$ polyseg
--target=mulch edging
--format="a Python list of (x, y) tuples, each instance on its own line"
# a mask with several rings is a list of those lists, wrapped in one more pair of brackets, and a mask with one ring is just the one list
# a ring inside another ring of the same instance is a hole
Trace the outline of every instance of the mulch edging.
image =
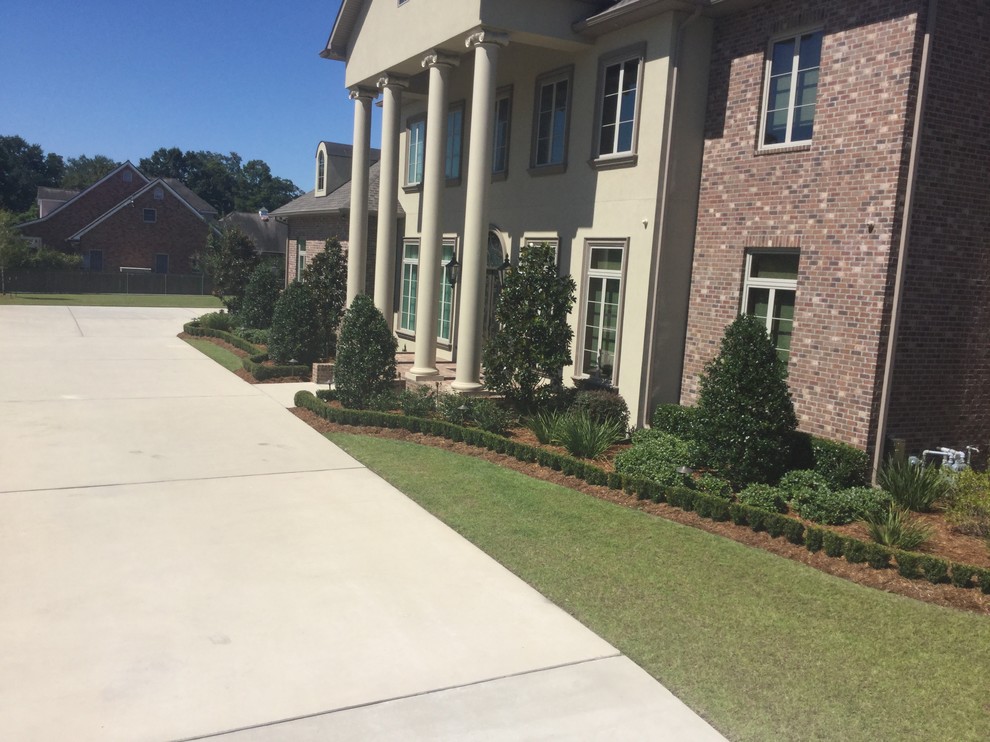
[(841, 558), (830, 558), (820, 551), (813, 553), (782, 538), (774, 539), (765, 532), (755, 532), (745, 526), (736, 526), (730, 522), (715, 522), (667, 504), (639, 500), (621, 491), (594, 485), (536, 464), (524, 463), (512, 457), (443, 438), (404, 430), (361, 426), (348, 426), (332, 423), (303, 408), (292, 408), (291, 412), (321, 433), (337, 432), (377, 436), (427, 445), (482, 459), (531, 477), (563, 486), (616, 504), (645, 512), (667, 520), (715, 534), (804, 564), (818, 570), (865, 586), (935, 604), (990, 616), (990, 595), (983, 594), (978, 588), (961, 589), (948, 584), (933, 584), (924, 580), (910, 580), (899, 575), (895, 569), (876, 570), (866, 564), (852, 564)]

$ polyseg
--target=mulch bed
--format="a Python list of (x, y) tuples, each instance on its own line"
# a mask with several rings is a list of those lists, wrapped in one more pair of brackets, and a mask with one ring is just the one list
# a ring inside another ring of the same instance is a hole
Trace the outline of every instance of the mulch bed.
[[(983, 594), (978, 588), (960, 589), (948, 584), (933, 584), (925, 580), (910, 580), (899, 575), (895, 569), (876, 570), (865, 564), (851, 564), (844, 559), (827, 557), (823, 552), (812, 553), (781, 538), (774, 539), (765, 532), (755, 532), (745, 526), (736, 526), (730, 522), (715, 522), (666, 504), (639, 500), (621, 491), (594, 485), (538, 465), (521, 462), (512, 457), (443, 438), (396, 429), (339, 425), (328, 421), (303, 408), (292, 408), (292, 413), (320, 432), (338, 432), (376, 436), (437, 447), (460, 454), (480, 458), (531, 477), (563, 486), (604, 500), (724, 537), (807, 565), (815, 569), (866, 586), (935, 604), (990, 615), (990, 595)], [(948, 540), (955, 541), (960, 538), (957, 534), (950, 535), (937, 516), (922, 516), (942, 529), (934, 537), (929, 551), (951, 559), (980, 566), (988, 564), (986, 548), (980, 539), (972, 539), (982, 551), (974, 554), (972, 545), (948, 547)], [(834, 529), (847, 535), (866, 536), (862, 527), (855, 524)], [(525, 433), (517, 430), (515, 437), (527, 442)]]
[[(295, 383), (302, 381), (309, 381), (310, 377), (278, 377), (262, 380), (256, 379), (252, 374), (242, 367), (233, 371), (235, 375), (249, 383), (258, 384)], [(181, 333), (177, 336), (182, 340), (189, 339), (204, 340), (224, 349), (242, 359), (249, 357), (251, 354), (219, 338), (208, 336), (193, 336), (186, 333)], [(275, 366), (274, 362), (269, 360), (260, 365)]]

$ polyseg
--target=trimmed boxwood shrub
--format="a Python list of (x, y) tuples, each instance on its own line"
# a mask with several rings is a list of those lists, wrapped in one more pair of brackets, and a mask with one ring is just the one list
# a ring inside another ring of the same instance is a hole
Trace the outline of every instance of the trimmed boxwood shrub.
[(911, 579), (916, 579), (920, 574), (922, 556), (918, 554), (898, 550), (895, 553), (898, 571), (901, 576)]
[(889, 568), (892, 554), (890, 549), (874, 543), (864, 543), (864, 555), (867, 562), (873, 569), (884, 569)]
[(371, 298), (365, 295), (357, 295), (343, 317), (338, 341), (335, 371), (335, 385), (340, 402), (346, 407), (359, 409), (365, 407), (373, 396), (390, 391), (396, 376), (395, 354), (397, 347), (397, 341), (381, 312), (376, 308)]
[(292, 360), (300, 364), (309, 364), (318, 359), (319, 349), (317, 310), (315, 298), (307, 284), (293, 282), (283, 292), (276, 303), (269, 340), (268, 351), (272, 359), (280, 363), (286, 363)]
[(826, 530), (815, 527), (809, 527), (805, 530), (804, 537), (804, 542), (808, 551), (814, 553), (819, 551), (823, 548), (823, 544)]
[(650, 430), (651, 431), (636, 431), (633, 438), (633, 445), (615, 457), (615, 471), (631, 476), (643, 477), (667, 486), (683, 485), (685, 476), (676, 471), (679, 467), (692, 465), (697, 455), (697, 445), (693, 442), (684, 440), (663, 432)]
[(776, 482), (787, 468), (797, 422), (790, 394), (785, 380), (786, 370), (762, 323), (753, 316), (741, 315), (726, 330), (717, 357), (707, 364), (702, 375), (694, 429), (704, 464), (737, 485)]
[(822, 542), (822, 549), (827, 556), (835, 558), (843, 556), (844, 550), (844, 538), (835, 532), (825, 530), (823, 535)]
[(814, 470), (826, 480), (831, 489), (841, 489), (867, 485), (869, 462), (866, 452), (844, 443), (812, 436), (811, 441), (811, 450), (814, 463)]
[(752, 484), (741, 491), (738, 496), (740, 502), (749, 506), (771, 512), (778, 512), (782, 513), (787, 511), (787, 506), (782, 493), (778, 488), (765, 484)]
[(614, 421), (620, 425), (623, 431), (627, 430), (629, 426), (629, 409), (623, 398), (616, 392), (601, 390), (578, 391), (575, 396), (570, 408), (571, 412), (585, 412), (593, 420), (599, 423)]
[(949, 578), (949, 562), (943, 559), (931, 556), (923, 556), (920, 561), (920, 566), (923, 576), (930, 582), (935, 584), (947, 582)]
[(843, 552), (847, 561), (851, 563), (861, 563), (866, 561), (866, 544), (856, 539), (845, 539), (843, 545)]
[(676, 404), (661, 404), (655, 409), (651, 421), (651, 428), (685, 439), (692, 439), (694, 435), (694, 422), (697, 408), (684, 406)]
[(984, 594), (990, 594), (990, 569), (977, 569), (975, 572), (976, 580)]
[(960, 588), (968, 588), (972, 586), (972, 579), (976, 573), (976, 568), (971, 566), (956, 563), (952, 563), (951, 568), (951, 573), (950, 577), (953, 585)]

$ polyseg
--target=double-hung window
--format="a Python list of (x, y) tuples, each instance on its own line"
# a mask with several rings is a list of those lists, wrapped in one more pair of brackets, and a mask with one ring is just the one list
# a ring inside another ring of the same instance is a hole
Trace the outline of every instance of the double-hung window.
[(407, 153), (406, 186), (417, 186), (422, 184), (423, 178), (425, 147), (425, 132), (426, 124), (425, 119), (420, 118), (409, 122), (407, 129)]
[(636, 149), (637, 118), (639, 106), (640, 78), (643, 66), (643, 54), (641, 50), (611, 56), (603, 60), (600, 70), (599, 94), (595, 156), (601, 158), (634, 154)]
[(598, 376), (611, 383), (615, 377), (615, 366), (619, 349), (620, 318), (624, 245), (617, 243), (589, 244), (589, 259), (586, 277), (582, 345), (581, 373)]
[(532, 163), (534, 168), (566, 165), (567, 141), (571, 92), (572, 72), (569, 68), (542, 76), (537, 79), (535, 109), (534, 140)]
[[(420, 246), (418, 240), (408, 240), (403, 245), (399, 322), (399, 330), (410, 335), (415, 334), (418, 287), (418, 275)], [(456, 245), (453, 240), (445, 240), (442, 246), (442, 263), (440, 293), (438, 300), (437, 340), (449, 344), (452, 339), (453, 313), (453, 289), (445, 268), (453, 257)]]
[(817, 30), (799, 34), (772, 42), (766, 64), (766, 78), (760, 142), (763, 149), (811, 143), (813, 135), (820, 67), (823, 31)]
[(505, 175), (508, 169), (509, 135), (511, 108), (511, 88), (497, 91), (495, 100), (492, 169), (494, 175)]
[(764, 324), (781, 360), (787, 363), (792, 339), (799, 256), (798, 252), (781, 252), (765, 251), (748, 253), (746, 261), (746, 273), (743, 296), (743, 312), (758, 318)]
[(302, 281), (304, 271), (306, 267), (306, 241), (302, 239), (297, 239), (297, 244), (296, 281)]

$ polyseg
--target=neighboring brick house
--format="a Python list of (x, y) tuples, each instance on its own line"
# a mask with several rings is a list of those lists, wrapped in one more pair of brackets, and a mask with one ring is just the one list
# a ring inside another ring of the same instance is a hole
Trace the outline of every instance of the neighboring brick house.
[[(337, 237), (347, 253), (351, 196), (350, 185), (352, 162), (352, 146), (323, 141), (317, 146), (314, 189), (272, 212), (270, 217), (288, 226), (285, 248), (285, 275), (287, 283), (298, 279), (308, 260), (319, 251), (323, 250), (327, 239)], [(371, 194), (369, 198), (369, 255), (366, 285), (368, 291), (373, 291), (374, 282), (375, 246), (374, 237), (377, 226), (378, 184), (378, 150), (371, 150), (369, 180)]]
[(116, 272), (123, 268), (133, 268), (162, 273), (188, 274), (194, 272), (194, 255), (202, 251), (217, 211), (177, 180), (161, 178), (149, 179), (130, 163), (126, 162), (82, 192), (39, 190), (39, 219), (20, 225), (20, 232), (34, 244), (82, 256), (86, 270)]
[(221, 224), (229, 224), (235, 226), (252, 241), (259, 255), (263, 260), (272, 264), (273, 268), (277, 267), (277, 274), (280, 281), (285, 282), (285, 256), (288, 228), (286, 224), (271, 217), (268, 211), (264, 209), (258, 212), (233, 212), (224, 216), (220, 221)]
[[(530, 241), (554, 242), (562, 269), (575, 277), (579, 295), (570, 320), (576, 342), (568, 379), (602, 374), (619, 387), (638, 424), (647, 424), (657, 403), (697, 401), (699, 375), (717, 351), (724, 329), (741, 311), (760, 316), (786, 361), (801, 429), (868, 449), (877, 462), (889, 437), (904, 438), (912, 450), (939, 445), (985, 445), (990, 438), (990, 349), (986, 343), (990, 258), (990, 6), (983, 0), (601, 0), (561, 0), (552, 6), (517, 0), (343, 0), (323, 56), (346, 62), (345, 81), (354, 104), (356, 152), (370, 147), (367, 123), (378, 95), (382, 106), (382, 193), (395, 190), (408, 218), (398, 222), (395, 271), (379, 271), (375, 303), (398, 285), (397, 333), (421, 337), (413, 377), (431, 378), (438, 353), (458, 361), (457, 390), (479, 389), (481, 275), (493, 239), (514, 255)], [(456, 289), (439, 279), (449, 246), (464, 268)], [(437, 304), (452, 326), (433, 338)], [(490, 118), (487, 126), (472, 126), (476, 110)], [(393, 219), (379, 208), (379, 228)]]

